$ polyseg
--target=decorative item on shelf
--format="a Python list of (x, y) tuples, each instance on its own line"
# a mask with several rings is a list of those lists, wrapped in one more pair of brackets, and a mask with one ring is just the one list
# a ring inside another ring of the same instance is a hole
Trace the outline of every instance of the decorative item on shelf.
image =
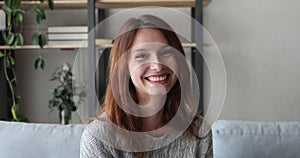
[[(0, 9), (0, 31), (2, 31), (6, 29), (6, 16), (4, 11)], [(5, 43), (5, 42), (2, 36), (0, 36), (0, 45), (4, 45)]]
[(54, 94), (53, 95), (53, 97), (49, 102), (49, 108), (52, 109), (56, 107), (59, 111), (59, 117), (62, 125), (63, 124), (68, 124), (70, 119), (71, 119), (72, 111), (76, 111), (77, 109), (77, 105), (79, 105), (84, 99), (86, 95), (84, 91), (84, 85), (77, 83), (77, 85), (75, 85), (75, 79), (71, 70), (71, 68), (70, 64), (66, 63), (62, 63), (60, 67), (59, 66), (51, 76), (50, 81), (55, 81), (56, 79), (59, 83), (59, 85), (54, 89), (49, 89), (50, 93)]
[(7, 29), (6, 28), (6, 16), (3, 10), (0, 9), (0, 31)]
[[(7, 48), (0, 51), (0, 58), (2, 58), (4, 68), (3, 69), (5, 78), (8, 86), (9, 96), (8, 102), (8, 106), (11, 110), (11, 121), (26, 121), (27, 119), (19, 113), (20, 99), (21, 98), (17, 93), (16, 88), (17, 90), (17, 79), (15, 67), (16, 63), (15, 56), (15, 51), (16, 47), (20, 45), (24, 45), (24, 39), (22, 33), (25, 22), (24, 15), (29, 12), (36, 12), (36, 21), (39, 26), (46, 18), (45, 9), (43, 8), (47, 7), (43, 4), (47, 1), (42, 0), (38, 0), (40, 3), (27, 8), (22, 5), (22, 0), (5, 0), (1, 5), (6, 17), (5, 25), (5, 29), (1, 31), (2, 36), (4, 44)], [(34, 45), (38, 45), (42, 48), (46, 44), (46, 40), (45, 35), (38, 29), (41, 27), (37, 26), (38, 30), (34, 34), (32, 38), (32, 42)], [(39, 68), (44, 69), (44, 61), (40, 55), (38, 59), (36, 59), (35, 64), (35, 69)], [(48, 0), (48, 7), (53, 10), (54, 6), (53, 0)], [(33, 1), (29, 0), (27, 1)]]
[(48, 28), (48, 45), (80, 45), (85, 40), (87, 40), (88, 36), (88, 27), (86, 26), (51, 26), (49, 27)]

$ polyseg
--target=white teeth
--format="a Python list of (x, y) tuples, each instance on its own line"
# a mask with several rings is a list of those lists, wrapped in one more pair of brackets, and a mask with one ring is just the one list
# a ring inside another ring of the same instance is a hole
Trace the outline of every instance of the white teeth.
[(167, 75), (163, 75), (165, 76), (155, 77), (148, 77), (149, 80), (152, 81), (156, 82), (165, 80), (167, 77)]

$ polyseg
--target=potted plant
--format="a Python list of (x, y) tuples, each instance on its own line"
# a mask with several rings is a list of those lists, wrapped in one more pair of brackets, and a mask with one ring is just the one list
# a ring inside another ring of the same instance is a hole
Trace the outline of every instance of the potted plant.
[[(3, 68), (4, 74), (8, 87), (10, 98), (8, 99), (8, 103), (11, 110), (12, 120), (15, 121), (27, 121), (26, 117), (22, 116), (19, 112), (20, 100), (21, 97), (17, 95), (17, 79), (15, 67), (16, 63), (15, 57), (14, 53), (17, 46), (24, 45), (24, 39), (22, 33), (25, 22), (24, 15), (28, 12), (32, 11), (36, 13), (36, 21), (39, 26), (46, 19), (45, 8), (44, 4), (45, 0), (37, 0), (41, 3), (37, 3), (29, 8), (25, 8), (22, 4), (22, 0), (4, 0), (5, 3), (2, 7), (6, 17), (6, 26), (5, 30), (1, 31), (1, 35), (4, 43), (8, 48), (0, 51), (0, 58), (3, 63)], [(42, 49), (46, 43), (46, 39), (44, 34), (38, 29), (32, 37), (32, 43), (35, 45), (39, 45)], [(39, 68), (43, 69), (45, 64), (41, 56), (39, 56), (35, 62), (35, 69)], [(52, 11), (54, 7), (53, 0), (48, 0), (48, 6)], [(30, 2), (33, 0), (27, 0)]]
[(59, 117), (62, 124), (68, 124), (70, 119), (71, 119), (72, 111), (76, 111), (77, 110), (77, 106), (83, 101), (86, 94), (83, 90), (84, 86), (80, 85), (75, 85), (75, 79), (71, 70), (71, 68), (70, 64), (66, 63), (62, 63), (60, 67), (57, 68), (51, 76), (50, 81), (57, 81), (60, 83), (59, 84), (56, 88), (48, 90), (53, 94), (53, 98), (49, 101), (49, 108), (52, 109), (56, 107), (59, 111)]

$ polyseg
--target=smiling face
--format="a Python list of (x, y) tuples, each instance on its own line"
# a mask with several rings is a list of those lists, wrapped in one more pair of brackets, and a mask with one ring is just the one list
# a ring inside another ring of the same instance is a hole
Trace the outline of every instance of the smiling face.
[[(177, 81), (177, 78), (174, 72), (177, 72), (177, 63), (175, 57), (175, 49), (170, 46), (169, 45), (167, 40), (164, 36), (158, 29), (150, 28), (143, 28), (138, 30), (133, 42), (132, 47), (129, 53), (128, 58), (128, 66), (131, 79), (136, 89), (138, 98), (142, 98), (138, 96), (145, 96), (151, 95), (153, 96), (167, 94)], [(139, 102), (143, 102), (140, 99)]]

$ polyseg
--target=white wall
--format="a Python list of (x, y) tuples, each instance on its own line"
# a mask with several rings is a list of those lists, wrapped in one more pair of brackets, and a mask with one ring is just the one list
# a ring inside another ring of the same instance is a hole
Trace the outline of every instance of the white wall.
[(300, 84), (298, 83), (300, 78), (300, 47), (299, 49), (300, 25), (299, 17), (300, 11), (300, 1), (296, 0), (285, 1), (275, 0), (213, 0), (211, 4), (204, 9), (204, 25), (216, 42), (223, 56), (227, 73), (227, 93), (223, 111), (220, 118), (263, 121), (300, 121)]

